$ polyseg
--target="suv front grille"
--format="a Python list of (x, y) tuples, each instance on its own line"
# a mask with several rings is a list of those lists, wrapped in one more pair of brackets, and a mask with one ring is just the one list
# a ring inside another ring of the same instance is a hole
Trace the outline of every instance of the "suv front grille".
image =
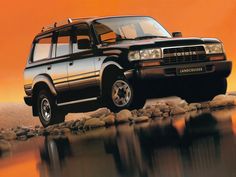
[(191, 46), (193, 47), (189, 47), (169, 48), (163, 49), (163, 53), (164, 57), (163, 60), (163, 64), (174, 64), (185, 63), (189, 63), (205, 61), (207, 60), (204, 47), (202, 46)]

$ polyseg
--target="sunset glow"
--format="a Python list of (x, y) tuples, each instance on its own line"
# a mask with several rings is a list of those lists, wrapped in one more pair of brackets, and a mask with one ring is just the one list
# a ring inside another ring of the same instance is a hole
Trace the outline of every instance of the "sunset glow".
[[(181, 31), (184, 37), (192, 36), (203, 37), (215, 37), (221, 39), (224, 43), (228, 59), (236, 61), (235, 47), (236, 35), (236, 25), (235, 20), (236, 4), (236, 0), (229, 0), (225, 1), (219, 0), (200, 0), (196, 1), (182, 0), (124, 0), (98, 0), (52, 0), (48, 1), (44, 0), (40, 1), (24, 0), (20, 1), (4, 1), (0, 2), (1, 9), (0, 14), (1, 27), (0, 31), (1, 35), (0, 49), (1, 47), (0, 58), (1, 62), (0, 69), (0, 102), (22, 102), (24, 93), (23, 88), (23, 71), (30, 48), (33, 37), (41, 30), (42, 26), (71, 17), (74, 18), (92, 16), (128, 15), (148, 15), (153, 17), (159, 21), (169, 32), (177, 31)], [(234, 65), (233, 72), (228, 80), (229, 84), (228, 91), (236, 91), (236, 66)]]

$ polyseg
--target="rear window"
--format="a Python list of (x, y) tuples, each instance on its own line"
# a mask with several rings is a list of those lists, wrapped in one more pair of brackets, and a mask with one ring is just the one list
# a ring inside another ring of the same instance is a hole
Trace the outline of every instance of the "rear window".
[(36, 41), (34, 49), (33, 57), (33, 61), (37, 61), (49, 58), (51, 46), (52, 38), (53, 37), (50, 36), (42, 38), (37, 41)]

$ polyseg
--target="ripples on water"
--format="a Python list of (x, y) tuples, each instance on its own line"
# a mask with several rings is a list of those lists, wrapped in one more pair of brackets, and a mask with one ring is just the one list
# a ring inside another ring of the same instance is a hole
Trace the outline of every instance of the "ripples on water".
[(32, 139), (26, 142), (17, 142), (13, 144), (12, 151), (2, 155), (0, 162), (0, 177), (4, 175), (11, 176), (23, 176), (62, 177), (72, 177), (76, 176), (89, 177), (114, 177), (116, 176), (159, 177), (231, 177), (236, 176), (236, 109), (227, 109), (211, 112), (201, 112), (188, 114), (173, 118), (161, 119), (154, 119), (149, 122), (140, 124), (132, 125), (127, 124), (94, 130), (81, 135), (72, 135), (66, 138), (56, 139), (52, 137), (41, 137)]

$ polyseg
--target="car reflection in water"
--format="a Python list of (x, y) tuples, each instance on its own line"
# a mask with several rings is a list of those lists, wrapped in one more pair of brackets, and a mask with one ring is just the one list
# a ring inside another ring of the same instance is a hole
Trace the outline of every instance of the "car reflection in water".
[(79, 137), (70, 137), (71, 143), (70, 146), (69, 139), (51, 140), (46, 139), (44, 149), (41, 150), (41, 166), (48, 166), (47, 170), (41, 169), (41, 176), (63, 176), (104, 177), (125, 176), (160, 177), (179, 177), (188, 176), (186, 177), (232, 176), (236, 173), (236, 140), (232, 130), (232, 123), (231, 110), (220, 110), (209, 113), (210, 112), (203, 113), (201, 112), (188, 114), (170, 119), (154, 119), (149, 122), (140, 124), (133, 125), (125, 124), (104, 129), (100, 129), (88, 132)]

